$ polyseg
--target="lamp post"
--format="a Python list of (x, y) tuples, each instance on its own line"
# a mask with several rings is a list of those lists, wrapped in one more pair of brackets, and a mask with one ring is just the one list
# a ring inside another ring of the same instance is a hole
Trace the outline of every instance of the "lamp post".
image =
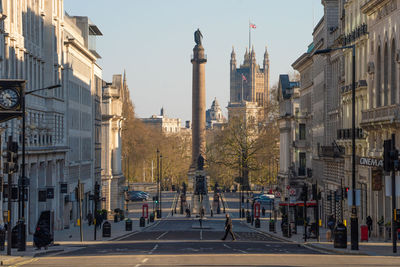
[(157, 163), (157, 186), (156, 201), (156, 205), (155, 210), (156, 208), (157, 217), (158, 219), (159, 213), (159, 194), (160, 190), (159, 186), (160, 182), (160, 152), (158, 148), (156, 153), (157, 153), (156, 157)]
[(59, 84), (26, 92), (23, 92), (22, 97), (22, 138), (21, 143), (22, 141), (22, 157), (21, 176), (19, 184), (19, 214), (18, 212), (19, 221), (18, 236), (19, 244), (18, 251), (26, 251), (26, 236), (25, 213), (25, 186), (26, 182), (25, 171), (25, 160), (26, 148), (25, 144), (26, 134), (26, 103), (25, 98), (26, 96), (36, 92), (49, 89), (54, 89), (62, 86)]
[(356, 169), (356, 156), (355, 131), (356, 133), (355, 126), (355, 89), (356, 91), (355, 84), (355, 73), (356, 75), (355, 68), (356, 68), (355, 63), (355, 45), (351, 45), (349, 46), (345, 46), (337, 48), (330, 48), (321, 50), (317, 50), (313, 55), (322, 54), (327, 54), (331, 52), (336, 50), (347, 49), (352, 49), (352, 196), (351, 219), (351, 250), (359, 250), (358, 237), (358, 221), (356, 203), (356, 173), (355, 175)]
[(160, 183), (159, 200), (159, 218), (162, 218), (162, 178), (163, 174), (162, 167), (162, 157), (163, 157), (161, 153), (160, 156)]

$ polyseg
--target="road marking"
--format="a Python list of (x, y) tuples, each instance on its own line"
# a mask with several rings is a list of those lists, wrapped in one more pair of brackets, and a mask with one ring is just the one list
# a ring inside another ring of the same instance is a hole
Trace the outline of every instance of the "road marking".
[(222, 245), (229, 249), (233, 249), (231, 247), (225, 244)]
[(141, 263), (135, 265), (135, 267), (140, 267), (140, 266), (148, 261), (148, 258), (146, 258), (142, 260)]
[(146, 263), (148, 260), (148, 258), (146, 258), (142, 260), (142, 263)]
[(238, 251), (244, 254), (249, 254), (247, 252), (239, 249), (235, 249), (231, 247), (226, 244), (223, 244), (226, 248), (231, 249), (234, 251)]
[(151, 251), (149, 253), (150, 256), (158, 247), (158, 244), (156, 244), (153, 248), (152, 250), (151, 248)]
[(202, 234), (202, 230), (200, 230), (200, 240), (202, 240), (203, 239)]
[(168, 233), (170, 231), (167, 231), (165, 232), (156, 238), (156, 240), (158, 240)]

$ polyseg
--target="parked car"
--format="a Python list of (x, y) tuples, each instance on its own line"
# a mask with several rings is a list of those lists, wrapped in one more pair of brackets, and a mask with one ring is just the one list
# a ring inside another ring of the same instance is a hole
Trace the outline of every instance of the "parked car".
[(128, 192), (129, 196), (129, 200), (134, 201), (141, 201), (148, 200), (149, 196), (148, 193), (141, 191), (130, 191)]

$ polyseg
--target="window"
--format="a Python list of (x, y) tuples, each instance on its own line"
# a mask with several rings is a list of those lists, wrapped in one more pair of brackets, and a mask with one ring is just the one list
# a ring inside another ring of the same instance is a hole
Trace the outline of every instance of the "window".
[(385, 106), (388, 105), (388, 94), (389, 96), (388, 87), (389, 83), (388, 74), (389, 69), (388, 54), (388, 46), (389, 45), (385, 44), (384, 51), (384, 71), (383, 76), (384, 82), (383, 80), (384, 90), (384, 101), (383, 105)]
[(304, 152), (300, 152), (299, 155), (299, 176), (305, 176), (306, 174), (306, 153)]
[(305, 140), (306, 138), (306, 125), (304, 124), (299, 124), (299, 140)]
[(397, 90), (396, 79), (397, 78), (396, 73), (396, 67), (397, 69), (396, 62), (396, 54), (395, 56), (396, 50), (395, 42), (394, 38), (392, 42), (391, 53), (391, 85), (390, 83), (391, 91), (391, 103), (392, 105), (396, 103)]
[(381, 66), (382, 68), (381, 59), (381, 49), (382, 48), (378, 47), (377, 54), (377, 64), (376, 68), (377, 72), (376, 77), (376, 91), (375, 95), (376, 99), (376, 107), (380, 107), (381, 105), (381, 86), (382, 88), (381, 79)]

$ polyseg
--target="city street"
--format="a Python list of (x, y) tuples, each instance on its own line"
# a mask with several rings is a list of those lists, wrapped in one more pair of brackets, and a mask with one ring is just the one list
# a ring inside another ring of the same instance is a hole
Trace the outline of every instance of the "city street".
[[(233, 228), (238, 241), (232, 241), (229, 235), (226, 241), (221, 241), (224, 232), (224, 214), (217, 215), (212, 218), (208, 217), (203, 224), (203, 229), (199, 228), (198, 218), (186, 218), (180, 215), (169, 216), (140, 232), (134, 232), (117, 241), (103, 242), (99, 244), (90, 244), (83, 248), (61, 254), (40, 258), (36, 258), (25, 266), (154, 266), (203, 266), (207, 265), (242, 266), (258, 266), (262, 265), (277, 266), (382, 266), (396, 266), (400, 265), (400, 259), (392, 257), (376, 257), (362, 256), (328, 255), (323, 252), (310, 249), (291, 242), (284, 242), (252, 229), (237, 218), (234, 208), (238, 201), (238, 194), (228, 194), (226, 198), (227, 202), (226, 210), (233, 213)], [(164, 196), (163, 209), (170, 211), (174, 194), (167, 192)], [(130, 204), (130, 209), (137, 204)]]

